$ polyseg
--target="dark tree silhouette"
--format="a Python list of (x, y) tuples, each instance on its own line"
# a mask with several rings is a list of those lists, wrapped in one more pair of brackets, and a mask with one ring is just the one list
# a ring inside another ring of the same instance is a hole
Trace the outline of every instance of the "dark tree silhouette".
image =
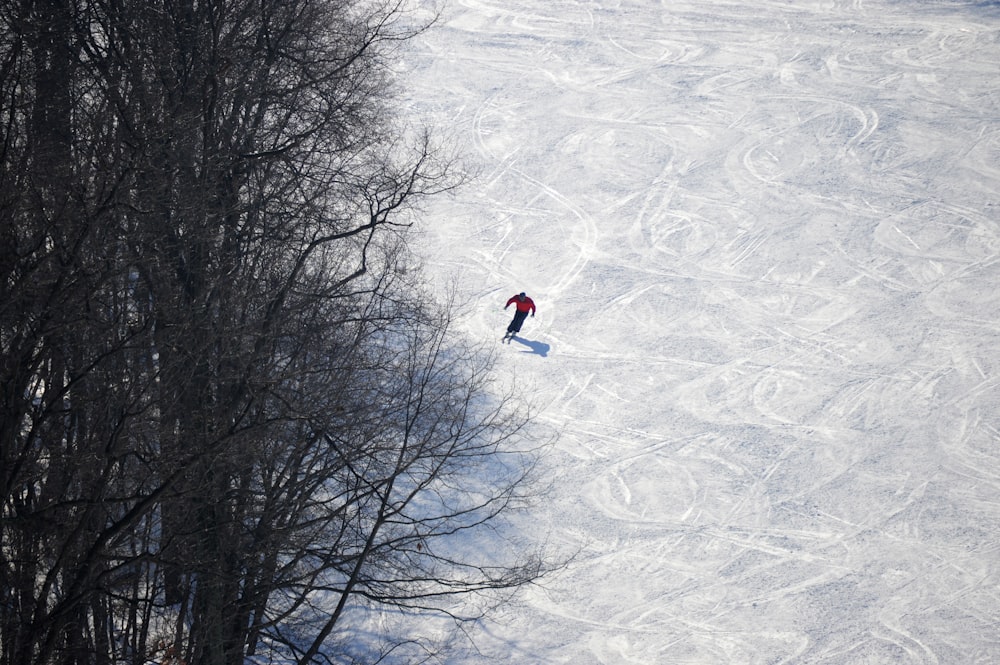
[(411, 136), (393, 119), (385, 54), (414, 33), (400, 4), (346, 0), (0, 0), (0, 276), (4, 293), (0, 306), (0, 654), (2, 665), (168, 661), (214, 665), (243, 663), (248, 657), (330, 663), (365, 652), (354, 635), (350, 609), (448, 610), (453, 595), (513, 589), (539, 577), (545, 565), (532, 550), (504, 556), (457, 546), (524, 500), (533, 454), (523, 450), (526, 415), (489, 383), (489, 357), (449, 335), (449, 312), (421, 291), (405, 243), (413, 202), (456, 186), (458, 179), (426, 135)]

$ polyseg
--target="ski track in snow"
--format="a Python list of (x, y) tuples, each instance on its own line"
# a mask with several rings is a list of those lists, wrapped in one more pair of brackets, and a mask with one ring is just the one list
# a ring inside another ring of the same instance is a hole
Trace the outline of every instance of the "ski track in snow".
[(1000, 289), (1000, 11), (996, 4), (958, 0), (758, 2), (696, 1), (454, 0), (406, 59), (411, 112), (449, 130), (482, 172), (458, 197), (431, 203), (425, 221), (429, 255), (442, 282), (455, 280), (473, 305), (462, 324), (472, 338), (498, 339), (509, 317), (500, 309), (509, 294), (526, 289), (540, 306), (518, 343), (500, 348), (501, 363), (545, 404), (538, 423), (560, 433), (546, 461), (555, 491), (524, 523), (557, 548), (580, 552), (568, 569), (520, 595), (477, 634), (477, 652), (464, 654), (456, 663), (1000, 663)]

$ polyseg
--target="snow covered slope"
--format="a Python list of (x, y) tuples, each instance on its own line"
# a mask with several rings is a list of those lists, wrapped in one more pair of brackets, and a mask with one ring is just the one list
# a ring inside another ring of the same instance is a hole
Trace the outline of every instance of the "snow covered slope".
[(547, 458), (555, 491), (526, 523), (558, 548), (581, 551), (575, 563), (501, 612), (475, 636), (480, 653), (463, 655), (461, 663), (941, 663), (1000, 663), (1000, 8), (996, 2), (901, 0), (452, 0), (437, 27), (420, 37), (406, 56), (409, 112), (449, 130), (482, 175), (455, 198), (435, 201), (422, 221), (437, 280), (458, 281), (470, 310), (461, 324), (472, 337), (498, 341), (510, 316), (500, 310), (508, 296), (525, 289), (540, 308), (517, 342), (502, 348), (501, 370), (514, 374), (546, 405), (539, 420), (562, 434)]

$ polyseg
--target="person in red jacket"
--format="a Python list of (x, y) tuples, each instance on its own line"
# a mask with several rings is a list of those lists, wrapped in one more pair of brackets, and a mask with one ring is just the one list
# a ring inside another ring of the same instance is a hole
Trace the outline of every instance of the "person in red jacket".
[(506, 302), (505, 310), (513, 303), (516, 310), (513, 318), (507, 328), (507, 332), (504, 338), (512, 337), (519, 332), (524, 321), (530, 312), (531, 316), (534, 317), (536, 308), (532, 299), (523, 292), (512, 297)]

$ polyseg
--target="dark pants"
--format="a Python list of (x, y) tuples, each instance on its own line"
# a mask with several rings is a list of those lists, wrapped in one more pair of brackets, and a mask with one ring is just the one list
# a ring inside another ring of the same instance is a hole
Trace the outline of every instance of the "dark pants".
[(512, 334), (520, 332), (521, 327), (528, 314), (528, 311), (516, 311), (512, 320), (507, 328), (507, 332)]

